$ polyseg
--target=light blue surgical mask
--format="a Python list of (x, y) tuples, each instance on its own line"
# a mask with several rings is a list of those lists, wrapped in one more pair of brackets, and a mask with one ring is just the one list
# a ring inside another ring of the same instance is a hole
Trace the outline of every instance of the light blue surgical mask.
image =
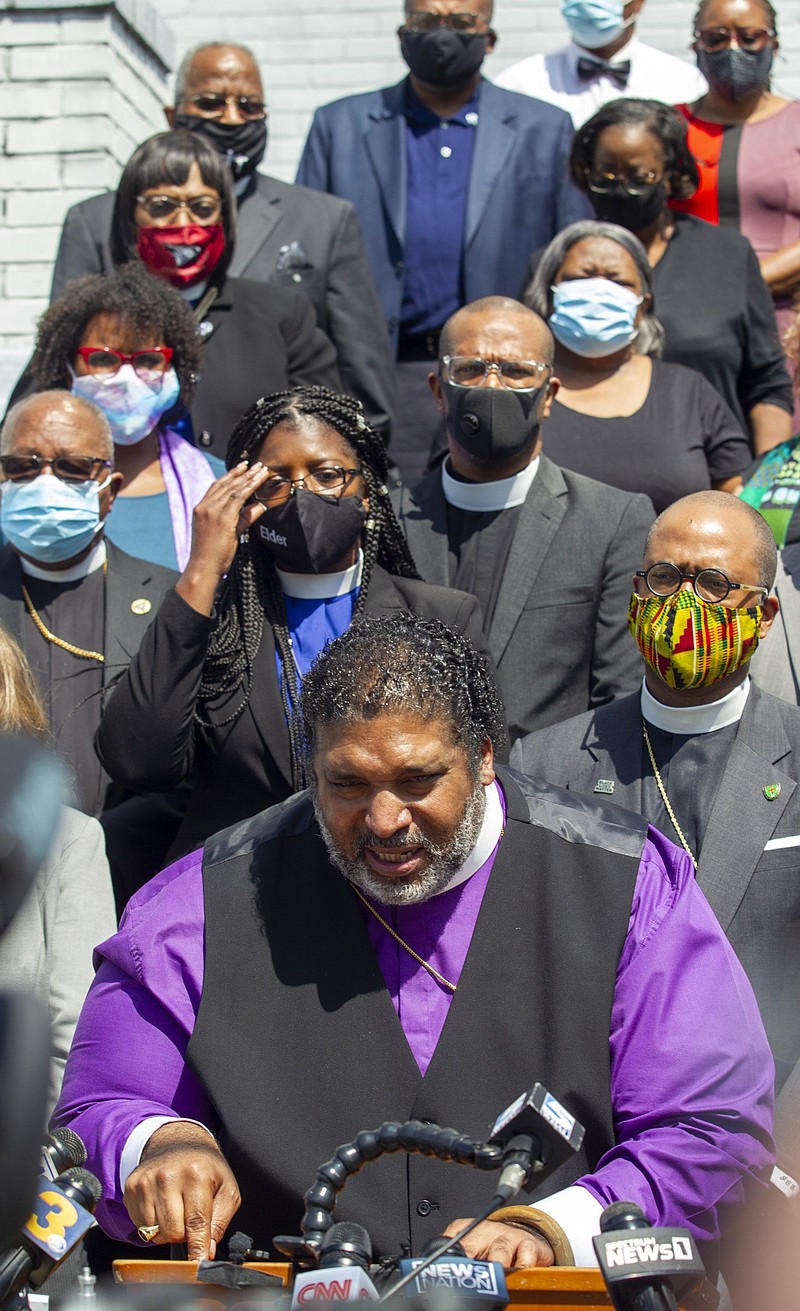
[(623, 19), (624, 0), (562, 0), (562, 14), (569, 27), (573, 39), (577, 45), (590, 50), (601, 48), (611, 44), (620, 36), (625, 29), (633, 24), (635, 18)]
[(141, 441), (154, 429), (162, 415), (174, 405), (180, 395), (180, 385), (174, 369), (170, 368), (156, 380), (148, 381), (138, 376), (131, 364), (125, 362), (112, 377), (103, 378), (95, 375), (76, 376), (73, 371), (72, 392), (95, 404), (103, 411), (111, 427), (114, 443), (118, 445), (133, 445)]
[(27, 482), (3, 482), (0, 503), (0, 527), (6, 538), (17, 551), (43, 564), (58, 564), (70, 560), (87, 549), (102, 528), (98, 495), (111, 483), (111, 475), (101, 485), (92, 479), (82, 483), (67, 483), (51, 474), (43, 473)]
[(612, 354), (630, 344), (639, 333), (634, 321), (643, 299), (626, 287), (605, 278), (589, 278), (562, 282), (551, 288), (553, 295), (553, 310), (548, 324), (558, 342), (577, 355), (587, 358), (601, 358)]

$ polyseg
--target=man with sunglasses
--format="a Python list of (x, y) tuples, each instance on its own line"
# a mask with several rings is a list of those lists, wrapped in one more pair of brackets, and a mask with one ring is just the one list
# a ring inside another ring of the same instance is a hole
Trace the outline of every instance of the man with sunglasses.
[(411, 492), (404, 488), (397, 496), (398, 514), (418, 568), (426, 581), (475, 593), (484, 616), (484, 633), (497, 671), (512, 741), (536, 728), (555, 723), (636, 688), (638, 662), (616, 617), (624, 608), (631, 573), (638, 562), (654, 512), (648, 497), (624, 492), (561, 468), (542, 454), (542, 433), (560, 382), (553, 375), (553, 338), (545, 321), (517, 301), (492, 296), (464, 308), (450, 319), (441, 335), (439, 369), (428, 380), (447, 430), (448, 454), (443, 464)]
[[(185, 56), (176, 75), (175, 104), (164, 108), (169, 127), (198, 132), (230, 163), (238, 202), (236, 242), (229, 275), (304, 291), (313, 303), (318, 323), (336, 347), (342, 388), (361, 399), (372, 425), (388, 436), (393, 400), (393, 380), (387, 337), (354, 207), (340, 198), (315, 195), (257, 171), (266, 151), (268, 112), (259, 68), (251, 51), (239, 45), (215, 42), (196, 47)], [(59, 299), (69, 281), (86, 273), (106, 272), (113, 266), (108, 245), (114, 202), (114, 192), (89, 198), (73, 207), (66, 216), (53, 276), (51, 300)]]
[(112, 434), (104, 413), (82, 397), (60, 390), (41, 392), (17, 403), (7, 414), (0, 436), (0, 531), (6, 543), (0, 551), (0, 623), (17, 639), (27, 656), (46, 707), (53, 746), (68, 766), (73, 788), (72, 805), (103, 822), (118, 902), (124, 904), (125, 848), (135, 830), (137, 871), (156, 872), (171, 832), (159, 843), (158, 824), (171, 818), (160, 800), (127, 794), (109, 780), (94, 751), (94, 735), (99, 726), (105, 693), (127, 666), (168, 588), (178, 579), (174, 571), (129, 556), (105, 540), (105, 525), (123, 477), (114, 471)]
[(426, 378), (437, 356), (438, 336), (445, 321), (462, 305), (485, 295), (518, 295), (530, 252), (547, 243), (566, 224), (588, 215), (587, 203), (570, 181), (566, 167), (572, 135), (570, 117), (553, 107), (500, 89), (481, 76), (484, 61), (497, 44), (491, 0), (407, 0), (398, 41), (410, 74), (394, 86), (342, 99), (317, 110), (296, 176), (299, 183), (345, 198), (355, 204), (395, 353), (398, 403), (392, 450), (404, 480), (411, 486), (424, 473), (431, 433)]
[(638, 692), (520, 741), (511, 758), (525, 772), (580, 792), (609, 799), (642, 815), (692, 855), (699, 883), (751, 979), (775, 1058), (778, 1092), (800, 1058), (800, 954), (797, 937), (800, 920), (800, 711), (751, 682), (748, 665), (760, 641), (766, 639), (779, 608), (772, 591), (777, 557), (771, 530), (755, 509), (723, 492), (701, 492), (677, 501), (656, 520), (648, 539), (641, 568), (635, 571), (627, 624), (644, 661), (644, 681)]

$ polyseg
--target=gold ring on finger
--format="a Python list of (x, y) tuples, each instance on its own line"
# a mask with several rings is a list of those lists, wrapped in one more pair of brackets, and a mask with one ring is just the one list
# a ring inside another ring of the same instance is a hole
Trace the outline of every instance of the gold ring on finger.
[(153, 1241), (160, 1232), (160, 1226), (156, 1224), (146, 1226), (144, 1225), (138, 1227), (137, 1231), (142, 1241), (148, 1243)]

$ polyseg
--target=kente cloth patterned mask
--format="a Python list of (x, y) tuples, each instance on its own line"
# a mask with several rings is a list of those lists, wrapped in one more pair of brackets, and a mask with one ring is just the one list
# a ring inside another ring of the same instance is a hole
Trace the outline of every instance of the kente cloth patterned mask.
[(691, 590), (685, 589), (666, 597), (642, 597), (633, 592), (628, 613), (628, 627), (646, 663), (661, 680), (673, 689), (682, 690), (712, 685), (739, 668), (753, 656), (760, 640), (762, 607), (734, 608), (705, 601)]

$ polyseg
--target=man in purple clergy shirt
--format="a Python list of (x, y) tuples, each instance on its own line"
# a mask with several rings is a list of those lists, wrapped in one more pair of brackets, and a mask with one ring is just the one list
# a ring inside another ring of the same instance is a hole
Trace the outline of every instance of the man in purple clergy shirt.
[[(117, 1237), (187, 1243), (190, 1259), (215, 1253), (232, 1220), (265, 1248), (275, 1234), (298, 1232), (303, 1193), (337, 1144), (388, 1119), (437, 1121), (479, 1138), (516, 1095), (538, 1079), (587, 1127), (583, 1149), (537, 1188), (534, 1176), (521, 1205), (496, 1213), (464, 1242), (469, 1254), (521, 1265), (592, 1264), (591, 1240), (604, 1205), (621, 1199), (637, 1201), (653, 1224), (686, 1225), (699, 1241), (713, 1242), (750, 1182), (757, 1187), (770, 1168), (772, 1061), (749, 983), (698, 887), (689, 857), (638, 818), (597, 799), (581, 798), (493, 765), (493, 748), (502, 736), (503, 712), (487, 665), (465, 638), (440, 624), (400, 614), (360, 622), (326, 649), (304, 680), (301, 713), (313, 787), (209, 840), (204, 849), (171, 866), (132, 899), (119, 932), (99, 948), (100, 966), (77, 1030), (55, 1119), (80, 1133), (105, 1192), (99, 1221)], [(406, 1240), (413, 1250), (488, 1202), (487, 1177), (424, 1157), (394, 1154), (359, 1172), (340, 1196), (335, 1217), (369, 1223), (376, 1255), (395, 1254)]]

